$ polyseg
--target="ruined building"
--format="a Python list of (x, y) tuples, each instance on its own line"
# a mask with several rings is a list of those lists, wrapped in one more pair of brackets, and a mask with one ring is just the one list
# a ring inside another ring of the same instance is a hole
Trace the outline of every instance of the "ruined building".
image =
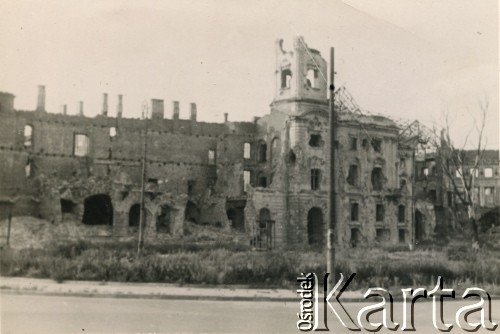
[[(223, 123), (198, 123), (196, 104), (190, 104), (190, 119), (179, 119), (179, 103), (174, 101), (171, 114), (166, 118), (163, 100), (151, 100), (151, 118), (147, 120), (124, 118), (122, 96), (118, 98), (117, 117), (110, 117), (108, 113), (108, 96), (104, 94), (101, 114), (93, 118), (84, 117), (82, 102), (79, 115), (48, 113), (45, 109), (45, 88), (40, 85), (37, 108), (29, 111), (15, 110), (13, 94), (0, 93), (0, 197), (13, 200), (13, 215), (35, 215), (57, 223), (70, 216), (82, 223), (104, 229), (110, 238), (136, 236), (139, 222), (143, 152), (146, 152), (145, 216), (145, 237), (152, 242), (182, 237), (186, 222), (242, 232), (247, 236), (247, 241), (258, 248), (311, 247), (320, 249), (324, 243), (327, 222), (328, 178), (327, 144), (329, 111), (326, 80), (327, 64), (318, 51), (308, 47), (302, 38), (295, 38), (292, 50), (285, 50), (281, 40), (276, 43), (276, 91), (268, 114), (251, 122), (231, 122), (226, 113)], [(397, 124), (387, 117), (357, 113), (339, 100), (336, 105), (339, 112), (338, 151), (336, 158), (339, 163), (337, 179), (340, 207), (337, 221), (338, 241), (342, 245), (410, 243), (413, 237), (412, 212), (413, 142), (401, 138)]]

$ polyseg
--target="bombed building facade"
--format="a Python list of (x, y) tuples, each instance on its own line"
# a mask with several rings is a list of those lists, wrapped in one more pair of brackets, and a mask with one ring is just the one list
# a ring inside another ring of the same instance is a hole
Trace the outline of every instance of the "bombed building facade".
[[(144, 236), (147, 240), (163, 242), (172, 238), (182, 238), (187, 223), (207, 225), (245, 235), (245, 241), (257, 248), (311, 247), (321, 249), (326, 239), (328, 188), (328, 128), (329, 110), (326, 78), (327, 64), (318, 51), (309, 48), (300, 36), (294, 40), (292, 50), (284, 50), (281, 39), (276, 45), (276, 92), (270, 107), (270, 113), (251, 122), (231, 122), (226, 113), (223, 123), (198, 123), (196, 104), (190, 104), (190, 119), (179, 119), (179, 103), (174, 101), (171, 116), (165, 115), (164, 100), (154, 99), (150, 102), (151, 116), (146, 119), (131, 119), (123, 116), (123, 96), (118, 97), (116, 118), (108, 115), (108, 95), (104, 94), (101, 114), (92, 118), (84, 116), (82, 103), (79, 115), (49, 113), (45, 109), (45, 87), (40, 86), (36, 110), (15, 110), (13, 94), (0, 93), (0, 198), (10, 199), (13, 215), (34, 215), (59, 224), (69, 217), (96, 228), (110, 238), (135, 237), (139, 226), (141, 194), (144, 194), (145, 212)], [(338, 116), (337, 182), (340, 208), (336, 222), (338, 242), (342, 245), (410, 243), (413, 239), (413, 188), (414, 142), (400, 137), (400, 129), (394, 121), (386, 117), (356, 113), (341, 101), (336, 101)], [(142, 191), (143, 172), (145, 183)]]

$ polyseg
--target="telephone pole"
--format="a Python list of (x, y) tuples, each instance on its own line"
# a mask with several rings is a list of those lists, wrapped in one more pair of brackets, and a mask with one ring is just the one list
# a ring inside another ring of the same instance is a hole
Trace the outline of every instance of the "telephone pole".
[(334, 267), (335, 259), (336, 229), (337, 205), (336, 200), (337, 191), (336, 190), (336, 165), (335, 161), (336, 155), (337, 121), (337, 116), (335, 111), (334, 98), (334, 93), (335, 89), (334, 82), (334, 48), (330, 48), (330, 79), (329, 92), (330, 90), (329, 103), (330, 112), (329, 119), (329, 133), (330, 137), (329, 154), (329, 159), (330, 165), (329, 172), (329, 178), (330, 182), (329, 193), (328, 212), (329, 214), (327, 240), (327, 271), (330, 275), (329, 282), (335, 281), (335, 265)]

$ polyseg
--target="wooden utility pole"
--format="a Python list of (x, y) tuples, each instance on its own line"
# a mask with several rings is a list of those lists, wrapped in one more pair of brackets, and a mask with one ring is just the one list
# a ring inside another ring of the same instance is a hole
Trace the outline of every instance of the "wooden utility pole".
[(140, 202), (139, 232), (138, 241), (138, 247), (137, 252), (138, 254), (142, 251), (143, 247), (144, 232), (145, 214), (145, 191), (146, 175), (147, 153), (148, 119), (148, 105), (146, 101), (143, 105), (142, 115), (145, 122), (144, 135), (143, 141), (142, 164), (141, 189)]
[(329, 100), (330, 113), (329, 118), (329, 133), (330, 137), (329, 154), (329, 178), (330, 182), (328, 208), (329, 218), (328, 222), (327, 245), (327, 271), (330, 275), (329, 282), (335, 281), (335, 274), (334, 270), (335, 256), (336, 233), (335, 229), (336, 225), (337, 208), (336, 201), (336, 165), (335, 161), (336, 155), (336, 138), (337, 116), (335, 111), (334, 98), (334, 93), (335, 89), (334, 84), (334, 48), (330, 48), (330, 82), (329, 89), (330, 93)]

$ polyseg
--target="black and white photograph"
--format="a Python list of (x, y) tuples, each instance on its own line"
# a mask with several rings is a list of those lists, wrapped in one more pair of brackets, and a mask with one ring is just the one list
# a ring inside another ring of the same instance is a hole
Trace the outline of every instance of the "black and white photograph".
[(2, 0), (0, 7), (0, 333), (280, 333), (325, 332), (339, 333), (400, 332), (435, 333), (500, 332), (500, 208), (499, 3), (495, 0), (319, 0), (315, 1), (169, 0)]

